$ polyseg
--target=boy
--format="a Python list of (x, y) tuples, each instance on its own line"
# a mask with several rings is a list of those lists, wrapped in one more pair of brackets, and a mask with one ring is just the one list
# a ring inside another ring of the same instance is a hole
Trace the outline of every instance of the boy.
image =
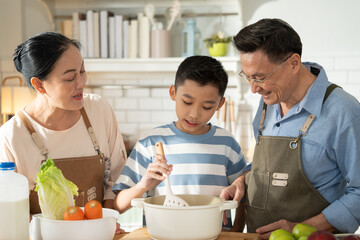
[[(153, 129), (146, 137), (139, 139), (128, 159), (122, 173), (114, 185), (113, 190), (117, 194), (114, 205), (119, 212), (123, 213), (131, 207), (131, 199), (139, 197), (149, 197), (157, 195), (165, 195), (164, 175), (169, 175), (172, 189), (175, 194), (201, 194), (219, 196), (221, 190), (232, 183), (242, 172), (246, 164), (243, 154), (239, 145), (228, 131), (208, 123), (215, 112), (221, 108), (225, 101), (224, 94), (227, 86), (228, 76), (220, 62), (213, 58), (206, 56), (193, 56), (185, 59), (180, 65), (176, 73), (175, 84), (170, 86), (169, 93), (171, 98), (176, 104), (177, 121)], [(163, 143), (165, 157), (156, 153), (155, 144), (160, 141)]]

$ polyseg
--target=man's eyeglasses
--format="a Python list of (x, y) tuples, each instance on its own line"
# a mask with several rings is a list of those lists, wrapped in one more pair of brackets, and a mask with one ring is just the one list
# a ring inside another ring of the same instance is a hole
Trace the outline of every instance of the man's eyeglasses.
[(262, 84), (267, 80), (282, 66), (292, 55), (292, 54), (290, 55), (286, 58), (278, 65), (275, 68), (268, 76), (263, 79), (261, 79), (251, 78), (244, 74), (244, 72), (242, 71), (239, 73), (240, 77), (250, 82), (252, 81), (256, 83), (260, 83)]

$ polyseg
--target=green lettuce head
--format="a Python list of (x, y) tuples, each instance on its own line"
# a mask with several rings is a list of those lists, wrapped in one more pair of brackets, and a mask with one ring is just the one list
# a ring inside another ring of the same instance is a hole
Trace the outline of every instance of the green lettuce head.
[(42, 164), (40, 169), (35, 180), (36, 182), (36, 186), (35, 191), (37, 191), (39, 199), (39, 204), (42, 212), (42, 216), (47, 219), (60, 220), (64, 220), (64, 213), (68, 206), (74, 206), (75, 202), (74, 199), (74, 195), (78, 197), (78, 188), (75, 184), (68, 180), (64, 177), (61, 170), (56, 167), (54, 162), (52, 159), (48, 159), (47, 161)]

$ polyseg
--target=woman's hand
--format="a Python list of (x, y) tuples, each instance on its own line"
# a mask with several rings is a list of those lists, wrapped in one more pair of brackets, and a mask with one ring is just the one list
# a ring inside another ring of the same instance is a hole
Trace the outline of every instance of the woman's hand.
[(145, 174), (139, 183), (139, 186), (147, 191), (147, 190), (151, 189), (159, 184), (165, 179), (165, 175), (170, 175), (173, 167), (173, 165), (168, 165), (167, 162), (166, 158), (162, 155), (158, 154), (155, 155), (155, 160), (151, 163), (149, 164)]

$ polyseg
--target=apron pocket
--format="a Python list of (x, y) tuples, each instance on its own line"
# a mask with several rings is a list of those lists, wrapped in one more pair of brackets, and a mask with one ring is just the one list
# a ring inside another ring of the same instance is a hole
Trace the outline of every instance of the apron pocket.
[(249, 173), (246, 176), (247, 191), (246, 196), (246, 204), (252, 207), (261, 209), (265, 209), (267, 201), (270, 179), (270, 173), (268, 172), (263, 172), (255, 170), (254, 172), (254, 170)]

